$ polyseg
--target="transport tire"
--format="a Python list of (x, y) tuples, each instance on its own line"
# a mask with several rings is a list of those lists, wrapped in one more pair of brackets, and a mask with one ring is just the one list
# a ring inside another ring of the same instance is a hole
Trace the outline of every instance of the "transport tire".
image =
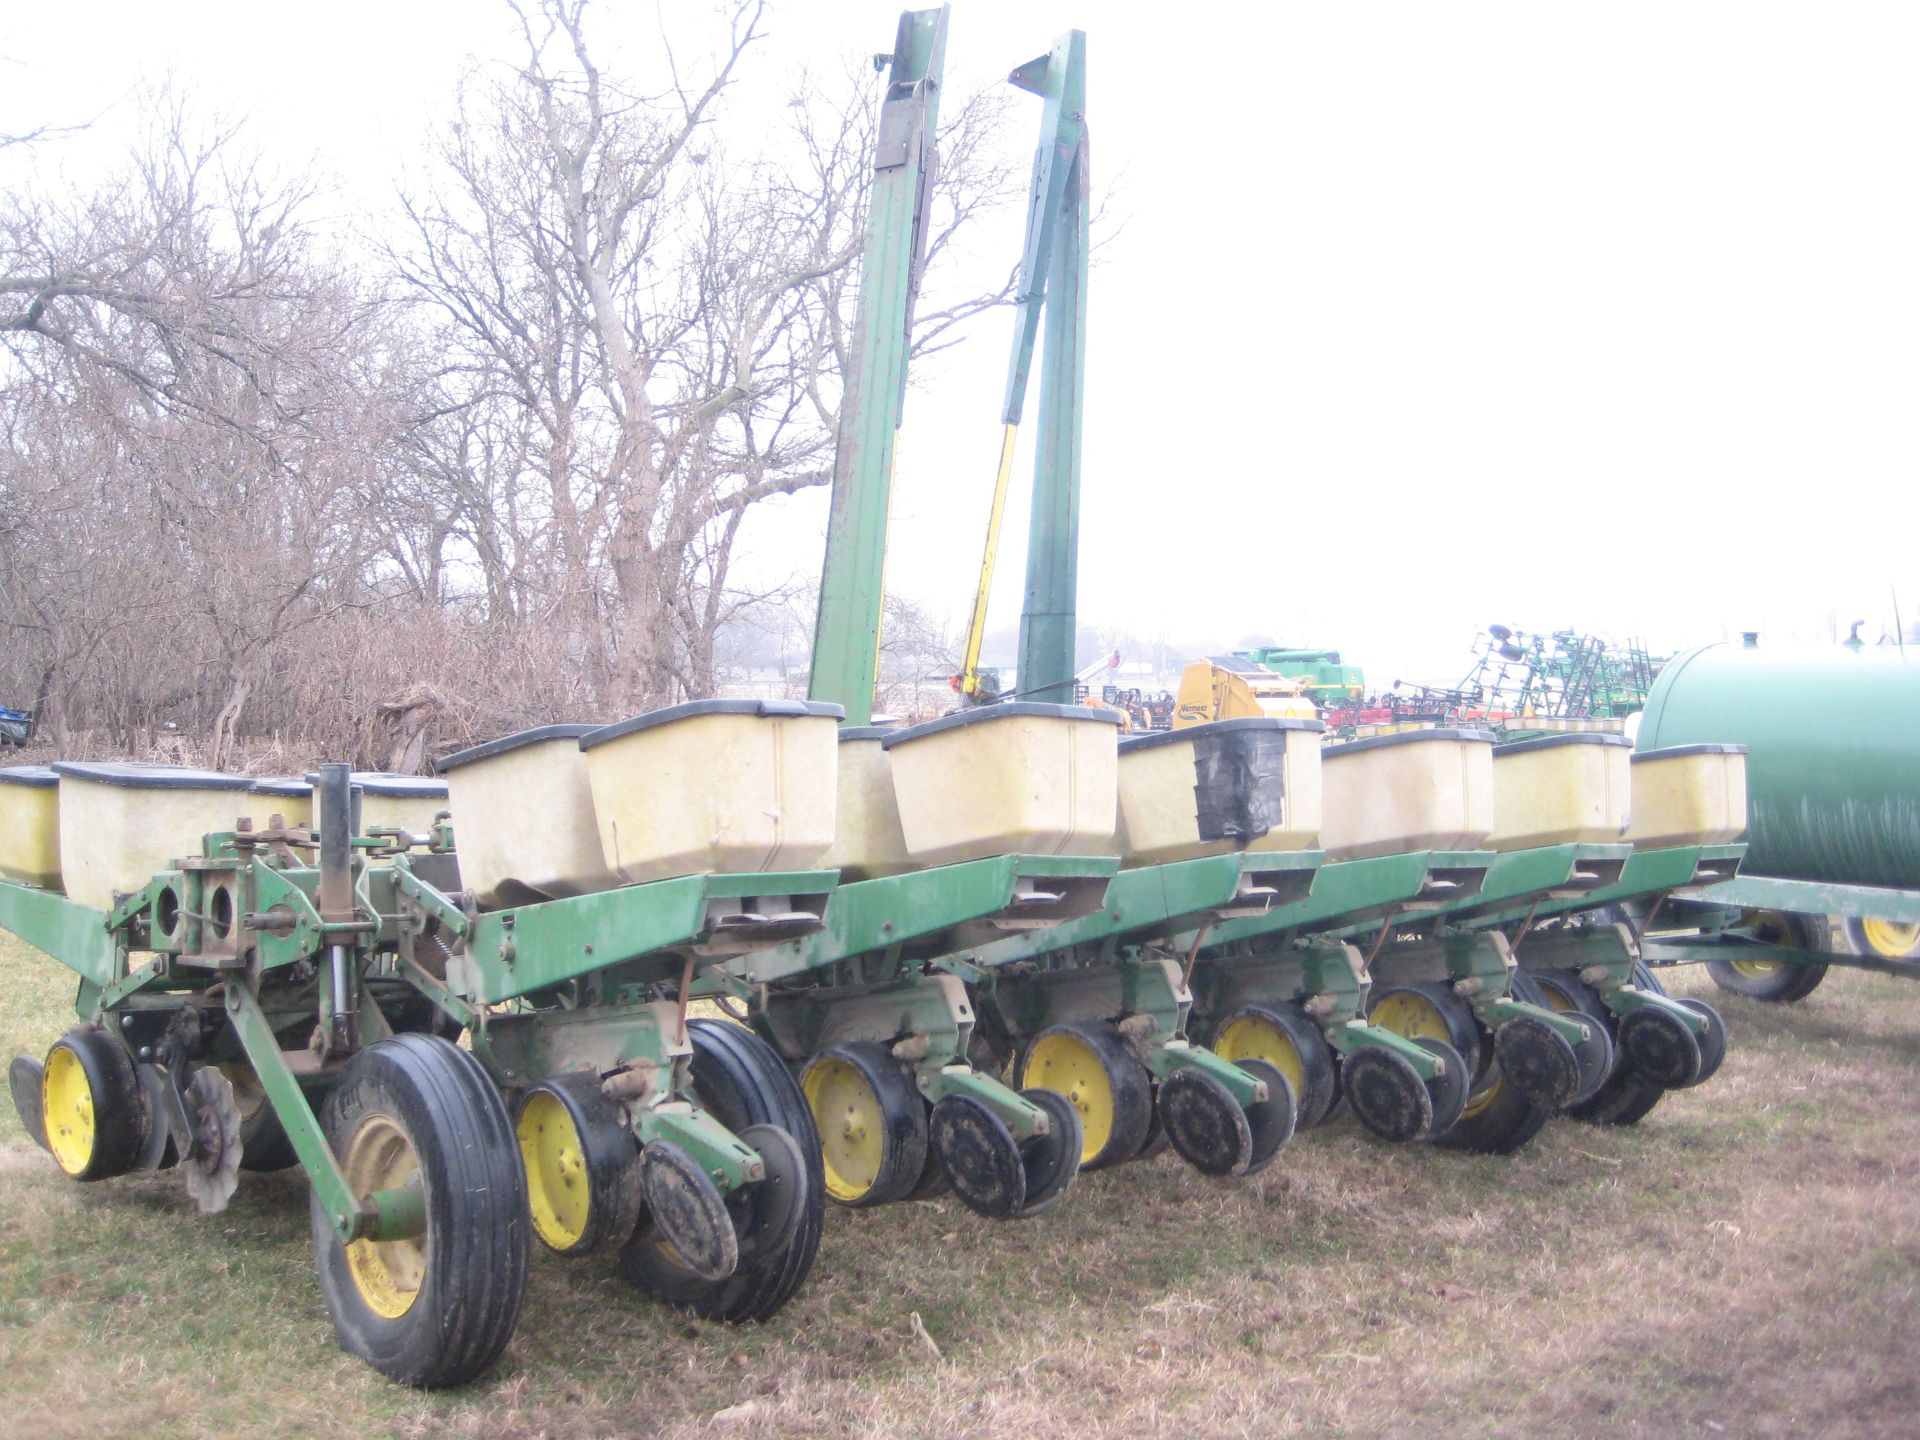
[(1871, 918), (1847, 918), (1844, 923), (1844, 929), (1852, 952), (1860, 956), (1896, 960), (1920, 960), (1920, 922), (1900, 922)]
[(526, 1284), (531, 1240), (526, 1187), (513, 1127), (497, 1090), (473, 1055), (433, 1036), (403, 1035), (376, 1043), (354, 1057), (327, 1103), (323, 1126), (356, 1197), (417, 1182), (425, 1189), (425, 1233), (405, 1240), (340, 1242), (316, 1193), (310, 1204), (310, 1224), (320, 1285), (339, 1343), (393, 1381), (422, 1389), (458, 1385), (487, 1371), (503, 1353), (517, 1325)]

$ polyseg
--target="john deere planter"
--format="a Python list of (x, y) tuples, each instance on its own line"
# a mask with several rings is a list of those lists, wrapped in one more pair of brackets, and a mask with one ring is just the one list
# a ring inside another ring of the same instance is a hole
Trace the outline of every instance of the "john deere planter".
[[(706, 966), (819, 929), (832, 872), (693, 873), (485, 912), (461, 885), (444, 823), (423, 835), (356, 824), (361, 792), (344, 766), (322, 767), (315, 789), (318, 830), (217, 817), (247, 804), (244, 781), (174, 768), (60, 767), (59, 846), (63, 870), (97, 906), (19, 883), (0, 882), (0, 923), (78, 972), (78, 1025), (38, 1060), (17, 1057), (9, 1078), (22, 1120), (70, 1178), (96, 1182), (137, 1169), (176, 1168), (202, 1211), (224, 1209), (243, 1169), (302, 1164), (312, 1184), (312, 1230), (322, 1294), (342, 1345), (403, 1384), (455, 1385), (490, 1366), (515, 1330), (532, 1235), (563, 1255), (614, 1246), (632, 1283), (675, 1304), (721, 1319), (765, 1318), (805, 1280), (818, 1241), (822, 1190), (817, 1141), (802, 1093), (776, 1057), (748, 1032), (686, 1019), (692, 981)], [(655, 726), (675, 742), (781, 749), (790, 774), (832, 761), (835, 710), (793, 705), (794, 715), (681, 714)], [(565, 790), (522, 792), (522, 843), (504, 845), (521, 894), (547, 872), (541, 844), (579, 819)], [(138, 874), (187, 828), (218, 824), (193, 853)], [(668, 842), (623, 831), (618, 863), (643, 865)], [(789, 796), (788, 838), (802, 853), (825, 845), (804, 831), (805, 797)], [(751, 818), (768, 797), (740, 795), (732, 814)], [(728, 722), (718, 739), (687, 733), (714, 718)], [(818, 833), (831, 836), (831, 795)]]

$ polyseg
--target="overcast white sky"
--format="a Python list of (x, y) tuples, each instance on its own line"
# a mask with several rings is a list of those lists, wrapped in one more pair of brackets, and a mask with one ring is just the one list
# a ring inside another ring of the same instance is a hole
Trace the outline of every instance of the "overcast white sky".
[[(1456, 679), (1480, 626), (1579, 627), (1668, 648), (1749, 628), (1812, 640), (1863, 616), (1869, 640), (1890, 625), (1890, 586), (1920, 619), (1920, 186), (1915, 183), (1920, 130), (1920, 8), (1907, 4), (1630, 3), (1137, 5), (1098, 0), (955, 0), (949, 79), (986, 78), (1044, 51), (1065, 28), (1087, 29), (1096, 185), (1120, 179), (1113, 207), (1128, 218), (1091, 285), (1080, 604), (1083, 619), (1167, 637), (1232, 641), (1251, 631), (1342, 649), (1376, 681)], [(0, 130), (101, 116), (74, 155), (115, 142), (130, 90), (168, 70), (203, 99), (246, 116), (284, 162), (329, 177), (342, 211), (379, 211), (472, 64), (512, 53), (511, 18), (490, 0), (336, 0), (327, 6), (67, 0), (0, 8)], [(910, 401), (889, 568), (892, 583), (956, 617), (965, 612), (994, 462), (1008, 317), (993, 316), (954, 358), (930, 369)], [(741, 104), (778, 94), (795, 69), (890, 47), (897, 4), (786, 0), (741, 78)], [(815, 495), (786, 504), (749, 534), (763, 568), (813, 570), (825, 503)], [(646, 46), (655, 7), (604, 0), (598, 14), (610, 48)], [(1007, 216), (1004, 237), (983, 237), (981, 282), (992, 283), (1018, 253), (1020, 216)], [(994, 621), (1017, 617), (1022, 559), (1017, 534), (1004, 559)]]

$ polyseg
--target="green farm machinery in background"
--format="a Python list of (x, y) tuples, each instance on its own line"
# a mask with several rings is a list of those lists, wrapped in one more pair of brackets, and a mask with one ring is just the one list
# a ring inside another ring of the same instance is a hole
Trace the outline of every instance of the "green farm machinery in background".
[[(1920, 665), (1893, 648), (1773, 650), (1750, 636), (1744, 645), (1712, 645), (1685, 652), (1668, 662), (1648, 701), (1636, 740), (1641, 749), (1682, 744), (1735, 744), (1745, 748), (1750, 822), (1748, 858), (1736, 880), (1709, 887), (1683, 886), (1658, 908), (1637, 906), (1648, 958), (1654, 964), (1705, 962), (1722, 989), (1762, 1000), (1795, 1001), (1810, 995), (1834, 965), (1920, 977), (1920, 683)], [(1835, 939), (1836, 921), (1847, 943)]]

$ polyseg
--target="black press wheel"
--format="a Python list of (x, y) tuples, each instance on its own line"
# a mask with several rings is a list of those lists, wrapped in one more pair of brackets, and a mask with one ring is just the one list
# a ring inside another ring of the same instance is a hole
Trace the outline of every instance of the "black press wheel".
[(1245, 1173), (1254, 1174), (1266, 1168), (1290, 1140), (1298, 1127), (1298, 1103), (1290, 1081), (1278, 1067), (1256, 1057), (1238, 1063), (1267, 1084), (1268, 1099), (1246, 1107), (1246, 1114), (1253, 1141), (1253, 1148)]
[(1706, 1023), (1706, 1031), (1696, 1038), (1702, 1057), (1701, 1069), (1691, 1084), (1699, 1085), (1711, 1078), (1718, 1071), (1725, 1059), (1728, 1041), (1725, 1023), (1719, 1012), (1705, 1001), (1689, 997), (1680, 999), (1676, 1003), (1701, 1017)]
[[(1618, 1126), (1636, 1124), (1652, 1110), (1666, 1093), (1665, 1088), (1639, 1075), (1628, 1065), (1616, 1063), (1612, 1074), (1592, 1098), (1569, 1107), (1566, 1113), (1585, 1123)], [(1651, 969), (1642, 962), (1635, 962), (1632, 972), (1632, 982), (1638, 988), (1663, 996), (1666, 991)]]
[(1390, 1143), (1409, 1143), (1431, 1134), (1434, 1115), (1431, 1093), (1409, 1060), (1382, 1045), (1362, 1045), (1345, 1056), (1340, 1069), (1343, 1096), (1363, 1126), (1377, 1137)]
[(355, 1055), (326, 1105), (325, 1131), (355, 1197), (418, 1184), (424, 1191), (424, 1230), (411, 1238), (340, 1243), (316, 1194), (311, 1205), (311, 1230), (322, 1292), (341, 1347), (399, 1383), (430, 1389), (458, 1385), (486, 1371), (504, 1351), (517, 1324), (527, 1275), (530, 1241), (525, 1182), (511, 1122), (496, 1090), (476, 1059), (443, 1039), (407, 1034), (380, 1042)]
[[(1553, 1111), (1528, 1095), (1504, 1073), (1497, 1047), (1490, 1046), (1476, 1075), (1460, 1119), (1448, 1131), (1436, 1137), (1436, 1144), (1446, 1148), (1485, 1154), (1511, 1154), (1525, 1146), (1547, 1122)], [(1524, 970), (1512, 973), (1511, 986), (1514, 997), (1528, 1004), (1543, 1005), (1544, 997)]]
[[(1736, 942), (1728, 941), (1729, 958), (1708, 960), (1708, 974), (1721, 989), (1749, 998), (1776, 1003), (1791, 1003), (1805, 998), (1823, 982), (1829, 967), (1824, 963), (1799, 963), (1761, 956), (1741, 958)], [(1785, 948), (1817, 953), (1829, 949), (1827, 917), (1776, 911), (1748, 911), (1742, 917), (1743, 927), (1751, 930), (1756, 940)]]
[[(790, 1137), (801, 1168), (797, 1175), (781, 1176), (774, 1146), (757, 1146), (777, 1188), (783, 1184), (800, 1193), (791, 1238), (783, 1245), (764, 1243), (747, 1224), (738, 1265), (730, 1278), (716, 1284), (687, 1284), (667, 1299), (683, 1308), (716, 1321), (760, 1321), (771, 1317), (796, 1293), (812, 1269), (824, 1224), (824, 1165), (808, 1102), (788, 1068), (762, 1039), (739, 1025), (710, 1019), (691, 1019), (687, 1027), (693, 1050), (692, 1075), (697, 1102), (736, 1135), (754, 1145), (756, 1126), (773, 1126)], [(631, 1243), (621, 1256), (630, 1280), (636, 1280), (633, 1262), (645, 1259)]]
[(1462, 1057), (1446, 1042), (1428, 1036), (1413, 1041), (1441, 1062), (1441, 1073), (1425, 1083), (1434, 1109), (1428, 1137), (1433, 1138), (1449, 1131), (1463, 1115), (1471, 1088), (1472, 1078)]
[(1614, 1020), (1597, 990), (1570, 972), (1556, 970), (1527, 973), (1543, 996), (1547, 1009), (1579, 1019), (1587, 1025), (1588, 1039), (1573, 1046), (1580, 1068), (1580, 1082), (1567, 1104), (1568, 1108), (1590, 1099), (1600, 1091), (1612, 1073), (1617, 1060), (1612, 1039)]
[(1049, 1134), (1030, 1139), (1021, 1147), (1026, 1179), (1026, 1202), (1017, 1213), (1017, 1218), (1029, 1218), (1050, 1209), (1068, 1194), (1078, 1173), (1083, 1144), (1079, 1114), (1065, 1097), (1046, 1089), (1034, 1088), (1021, 1092), (1024, 1098), (1045, 1110), (1050, 1120)]

